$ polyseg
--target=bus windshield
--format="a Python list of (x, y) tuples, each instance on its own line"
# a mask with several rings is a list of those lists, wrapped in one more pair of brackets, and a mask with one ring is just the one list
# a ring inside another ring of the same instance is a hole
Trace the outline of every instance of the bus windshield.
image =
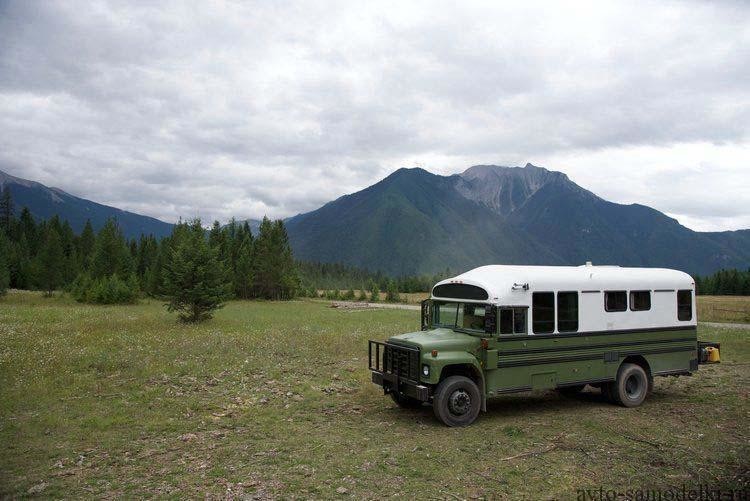
[(437, 327), (442, 327), (454, 329), (471, 330), (471, 331), (484, 332), (486, 305), (469, 303), (447, 302), (434, 302), (434, 317), (433, 324)]

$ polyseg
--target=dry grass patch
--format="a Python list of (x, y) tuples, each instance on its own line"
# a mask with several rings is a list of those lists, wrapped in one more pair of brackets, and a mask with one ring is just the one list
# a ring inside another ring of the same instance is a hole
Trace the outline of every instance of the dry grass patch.
[(736, 323), (750, 323), (750, 296), (697, 296), (698, 317), (699, 321), (723, 322)]

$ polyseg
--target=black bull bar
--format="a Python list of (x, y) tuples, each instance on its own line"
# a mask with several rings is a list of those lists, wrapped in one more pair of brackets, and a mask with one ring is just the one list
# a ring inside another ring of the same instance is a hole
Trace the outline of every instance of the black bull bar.
[(430, 397), (430, 388), (419, 383), (421, 354), (419, 348), (375, 341), (369, 341), (368, 356), (368, 361), (373, 383), (383, 387), (384, 393), (398, 393), (422, 401), (428, 401)]

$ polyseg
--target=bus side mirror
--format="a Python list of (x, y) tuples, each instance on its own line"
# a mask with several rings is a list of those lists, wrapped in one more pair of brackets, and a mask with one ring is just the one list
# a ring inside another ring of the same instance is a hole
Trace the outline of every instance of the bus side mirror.
[(421, 330), (426, 330), (429, 328), (431, 321), (431, 301), (428, 299), (421, 301)]
[(485, 333), (493, 335), (497, 332), (497, 309), (495, 306), (491, 306), (486, 309), (484, 319), (484, 329)]

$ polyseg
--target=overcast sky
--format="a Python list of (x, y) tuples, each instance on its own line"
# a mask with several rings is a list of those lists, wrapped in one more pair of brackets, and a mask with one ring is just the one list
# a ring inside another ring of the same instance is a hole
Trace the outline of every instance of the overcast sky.
[(401, 167), (419, 166), (436, 173), (458, 173), (475, 164), (523, 165), (527, 162), (567, 173), (575, 182), (611, 201), (651, 205), (696, 230), (750, 228), (750, 5), (745, 2), (519, 2), (520, 8), (468, 2), (183, 2), (0, 1), (0, 170), (64, 189), (72, 194), (170, 221), (199, 215), (205, 220), (269, 216), (283, 217), (311, 210), (343, 194), (362, 189)]

